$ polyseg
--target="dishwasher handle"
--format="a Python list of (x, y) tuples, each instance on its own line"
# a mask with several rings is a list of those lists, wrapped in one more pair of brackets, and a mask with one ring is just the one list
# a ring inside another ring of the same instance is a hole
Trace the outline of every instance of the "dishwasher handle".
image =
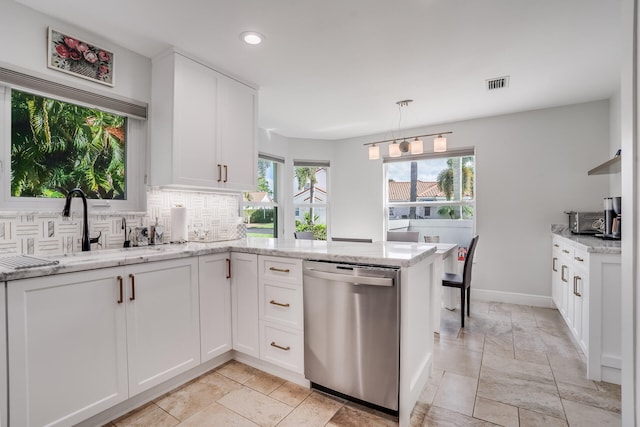
[(357, 285), (366, 285), (377, 286), (392, 287), (394, 283), (393, 278), (376, 277), (345, 274), (326, 272), (307, 268), (303, 271), (305, 276), (313, 277), (333, 281), (341, 281)]

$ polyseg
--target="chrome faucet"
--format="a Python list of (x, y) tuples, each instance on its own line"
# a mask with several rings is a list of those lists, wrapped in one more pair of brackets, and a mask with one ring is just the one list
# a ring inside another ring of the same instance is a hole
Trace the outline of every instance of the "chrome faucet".
[(70, 216), (70, 211), (71, 201), (74, 195), (77, 194), (82, 198), (83, 204), (83, 217), (84, 225), (83, 223), (82, 244), (82, 251), (91, 251), (91, 243), (97, 243), (101, 235), (101, 231), (97, 238), (90, 238), (88, 230), (88, 213), (86, 195), (80, 188), (74, 188), (67, 193), (65, 204), (62, 213), (63, 216), (68, 217)]

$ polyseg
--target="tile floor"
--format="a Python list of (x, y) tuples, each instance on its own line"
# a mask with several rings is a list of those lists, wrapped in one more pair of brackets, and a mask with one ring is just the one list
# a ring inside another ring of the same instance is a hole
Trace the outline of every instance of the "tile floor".
[[(433, 372), (411, 416), (412, 426), (593, 426), (617, 426), (621, 425), (620, 386), (587, 380), (584, 357), (573, 343), (570, 333), (557, 310), (509, 304), (472, 301), (472, 315), (463, 331), (459, 327), (459, 311), (443, 310), (440, 336), (436, 335)], [(237, 362), (232, 361), (165, 395), (108, 425), (112, 426), (279, 426), (396, 426), (397, 418), (296, 385)]]

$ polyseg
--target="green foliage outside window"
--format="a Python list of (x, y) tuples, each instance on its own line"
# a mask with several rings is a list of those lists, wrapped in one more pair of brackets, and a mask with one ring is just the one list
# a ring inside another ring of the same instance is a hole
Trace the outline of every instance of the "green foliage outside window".
[(92, 199), (126, 199), (125, 176), (125, 165), (126, 117), (113, 114), (19, 91), (12, 89), (11, 140), (11, 194), (15, 197), (36, 197), (55, 198), (64, 197), (71, 188), (79, 187)]

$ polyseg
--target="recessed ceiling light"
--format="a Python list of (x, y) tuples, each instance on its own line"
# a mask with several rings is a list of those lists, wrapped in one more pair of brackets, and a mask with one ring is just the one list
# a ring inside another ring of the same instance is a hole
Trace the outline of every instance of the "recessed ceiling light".
[(244, 41), (244, 42), (248, 44), (255, 45), (260, 44), (265, 38), (263, 35), (257, 32), (253, 31), (247, 31), (240, 34), (240, 39)]

